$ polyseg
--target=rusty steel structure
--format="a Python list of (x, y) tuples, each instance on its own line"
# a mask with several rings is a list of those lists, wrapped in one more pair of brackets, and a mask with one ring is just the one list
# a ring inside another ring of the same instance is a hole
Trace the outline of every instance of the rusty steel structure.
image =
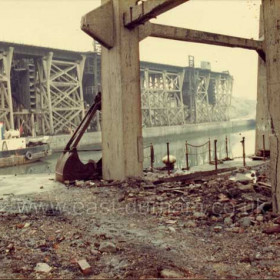
[[(4, 122), (7, 129), (18, 128), (23, 124), (25, 135), (52, 135), (64, 133), (68, 133), (76, 128), (93, 102), (97, 92), (101, 90), (101, 53), (100, 46), (95, 42), (93, 52), (84, 53), (4, 42), (0, 42), (0, 121)], [(194, 57), (190, 56), (188, 66), (184, 67), (148, 62), (144, 61), (140, 62), (140, 76), (142, 115), (143, 127), (169, 126), (212, 121), (229, 121), (229, 111), (232, 92), (233, 77), (227, 72), (213, 72), (209, 63), (202, 62), (201, 67), (194, 67)], [(100, 130), (101, 113), (99, 111), (90, 125), (89, 130)]]

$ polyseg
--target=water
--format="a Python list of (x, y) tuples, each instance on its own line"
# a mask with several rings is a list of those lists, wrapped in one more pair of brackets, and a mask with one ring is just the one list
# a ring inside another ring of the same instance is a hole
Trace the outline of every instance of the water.
[[(211, 149), (212, 151), (211, 156), (213, 161), (214, 157), (213, 151), (214, 149), (213, 139), (218, 139), (217, 146), (218, 158), (221, 159), (226, 157), (225, 141), (225, 137), (228, 136), (228, 147), (229, 157), (242, 157), (242, 146), (240, 142), (244, 136), (246, 140), (245, 145), (246, 156), (254, 154), (255, 138), (255, 132), (254, 128), (247, 128), (242, 131), (232, 132), (230, 128), (227, 132), (204, 132), (199, 135), (182, 135), (174, 137), (164, 137), (153, 139), (152, 142), (154, 147), (155, 157), (155, 161), (154, 166), (157, 167), (163, 166), (162, 159), (167, 153), (166, 141), (170, 143), (170, 154), (175, 156), (177, 160), (176, 167), (181, 168), (186, 167), (185, 152), (185, 141), (187, 140), (189, 144), (198, 145), (206, 143), (211, 138)], [(31, 164), (5, 168), (0, 168), (0, 175), (29, 174), (40, 174), (45, 173), (49, 174), (55, 172), (55, 167), (57, 159), (60, 155), (60, 153), (54, 153), (54, 154), (40, 161)], [(209, 159), (208, 144), (198, 149), (189, 147), (189, 166), (202, 165), (200, 164), (208, 163)], [(79, 152), (80, 160), (85, 163), (90, 159), (92, 159), (96, 161), (101, 158), (101, 151), (97, 152), (89, 151)], [(148, 148), (144, 149), (144, 167), (150, 167), (150, 149), (149, 149), (150, 142), (145, 141), (144, 146)]]

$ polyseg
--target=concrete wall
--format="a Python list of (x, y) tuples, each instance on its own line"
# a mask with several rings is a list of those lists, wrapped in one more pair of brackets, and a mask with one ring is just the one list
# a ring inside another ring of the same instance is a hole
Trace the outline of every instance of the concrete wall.
[[(167, 126), (159, 127), (143, 128), (143, 136), (145, 140), (150, 139), (171, 136), (193, 134), (191, 135), (209, 131), (216, 131), (227, 130), (235, 128), (248, 127), (255, 125), (255, 120), (251, 119), (246, 119), (242, 120), (234, 120), (226, 122), (217, 122), (198, 124), (190, 124), (175, 126), (165, 127)], [(97, 132), (93, 132), (85, 133), (81, 140), (79, 147), (86, 146), (96, 144), (101, 144), (101, 131)], [(70, 138), (70, 135), (58, 135), (50, 137), (50, 145), (53, 150), (63, 150)]]

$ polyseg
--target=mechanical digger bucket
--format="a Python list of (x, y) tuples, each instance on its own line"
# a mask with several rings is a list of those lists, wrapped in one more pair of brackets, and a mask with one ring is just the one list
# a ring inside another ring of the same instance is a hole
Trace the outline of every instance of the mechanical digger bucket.
[(79, 158), (77, 150), (75, 148), (75, 150), (63, 152), (63, 153), (58, 160), (56, 166), (56, 181), (58, 181), (64, 183), (65, 181), (84, 180), (89, 180), (97, 177), (100, 176), (101, 171), (99, 165), (99, 164), (94, 161), (93, 160), (88, 162), (87, 164), (83, 164)]
[(91, 120), (95, 114), (97, 110), (101, 110), (101, 93), (97, 93), (99, 94), (95, 98), (95, 102), (88, 111), (80, 124), (77, 128), (69, 141), (66, 146), (62, 154), (59, 158), (56, 165), (56, 180), (63, 183), (66, 181), (83, 180), (87, 180), (97, 178), (102, 174), (102, 167), (101, 158), (97, 163), (91, 159), (87, 164), (83, 164), (79, 158), (77, 148), (78, 144), (89, 125)]

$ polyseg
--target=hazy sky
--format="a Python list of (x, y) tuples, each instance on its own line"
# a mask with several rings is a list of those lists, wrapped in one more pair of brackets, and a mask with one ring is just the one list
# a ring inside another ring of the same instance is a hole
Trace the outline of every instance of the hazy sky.
[[(1, 15), (0, 20), (0, 41), (6, 41), (83, 51), (92, 50), (92, 39), (80, 30), (80, 17), (101, 4), (99, 0), (0, 0)], [(234, 96), (241, 96), (252, 99), (256, 99), (257, 59), (257, 54), (253, 51), (220, 47), (152, 38), (148, 38), (140, 43), (140, 50), (141, 60), (187, 66), (189, 54), (195, 56), (196, 67), (200, 65), (200, 61), (211, 61), (212, 71), (220, 71), (229, 70), (234, 77)], [(260, 0), (190, 0), (190, 1), (158, 17), (154, 22), (200, 30), (257, 39), (258, 35), (259, 10)]]

